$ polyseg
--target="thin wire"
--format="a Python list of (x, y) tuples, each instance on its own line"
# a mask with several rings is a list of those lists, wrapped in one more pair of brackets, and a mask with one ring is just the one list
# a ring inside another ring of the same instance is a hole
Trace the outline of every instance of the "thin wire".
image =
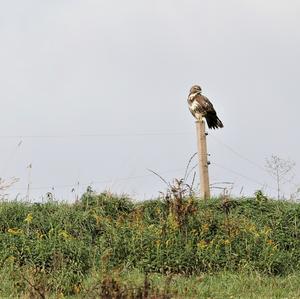
[[(154, 174), (146, 174), (148, 175), (144, 175), (120, 178), (107, 180), (97, 181), (93, 181), (89, 183), (80, 183), (80, 185), (85, 186), (96, 184), (103, 184), (110, 183), (113, 181), (126, 181), (150, 177), (154, 176)], [(78, 182), (73, 184), (57, 185), (45, 186), (35, 187), (31, 187), (30, 190), (40, 190), (51, 189), (53, 190), (58, 189), (71, 188), (78, 185)], [(181, 168), (179, 169), (175, 169), (162, 172), (160, 173), (170, 173), (180, 171), (184, 169), (185, 168)], [(28, 188), (26, 187), (21, 187), (19, 188), (10, 188), (10, 190), (14, 190), (16, 191), (21, 190), (25, 190)]]
[(270, 175), (268, 171), (255, 162), (241, 154), (235, 150), (230, 146), (225, 143), (218, 138), (214, 136), (212, 136), (213, 138), (214, 139), (229, 150), (236, 155), (242, 159), (246, 161), (254, 166), (255, 166), (261, 170), (269, 174)]
[[(125, 137), (152, 136), (178, 135), (185, 135), (193, 132), (189, 131), (187, 132), (160, 132), (138, 133), (133, 133), (123, 134), (119, 133), (111, 134), (106, 133), (100, 134), (80, 134), (58, 135), (0, 135), (0, 138), (31, 138), (35, 139), (46, 138), (72, 138), (76, 137), (81, 138), (106, 137)], [(237, 156), (270, 175), (268, 171), (255, 162), (241, 154), (230, 146), (215, 136), (211, 135), (217, 142), (225, 147)], [(211, 164), (224, 169), (246, 179), (255, 183), (259, 185), (266, 185), (254, 179), (237, 172), (214, 162)], [(153, 173), (148, 175), (138, 176), (126, 178), (122, 178), (116, 179), (117, 181), (124, 180), (129, 180), (143, 178), (153, 176)], [(74, 184), (70, 185), (61, 185), (55, 187), (57, 188), (63, 188), (74, 187)], [(40, 189), (46, 189), (53, 188), (53, 186), (48, 187), (32, 187), (31, 189), (37, 190)], [(93, 182), (96, 184), (108, 183), (114, 180), (106, 180), (104, 181)], [(15, 188), (15, 190), (22, 190), (27, 188)], [(276, 189), (271, 187), (271, 189), (276, 190)], [(83, 185), (89, 185), (88, 183)]]
[[(246, 161), (268, 174), (269, 177), (274, 178), (269, 171), (252, 160), (246, 157), (235, 150), (230, 146), (216, 137), (214, 136), (212, 136), (214, 139), (229, 150), (236, 155)], [(293, 185), (297, 190), (299, 187), (300, 186), (292, 182), (290, 182), (292, 186)], [(277, 193), (277, 188), (272, 188), (271, 186), (271, 189), (276, 190)], [(267, 187), (269, 187), (268, 184)]]
[[(262, 167), (258, 164), (252, 160), (246, 157), (235, 150), (230, 146), (222, 141), (218, 138), (214, 136), (212, 136), (215, 140), (232, 152), (239, 157), (253, 165), (259, 169), (265, 172), (269, 177), (274, 178), (268, 170)], [(299, 188), (299, 185), (296, 184), (291, 182), (291, 183), (295, 188)], [(271, 187), (267, 185), (267, 187), (270, 187), (270, 189), (276, 190), (277, 193), (277, 188)]]
[(191, 131), (186, 131), (188, 132), (158, 132), (138, 133), (129, 133), (125, 134), (117, 133), (107, 134), (109, 133), (89, 134), (76, 134), (56, 135), (0, 135), (0, 138), (30, 138), (34, 139), (47, 138), (78, 138), (83, 138), (104, 137), (129, 137), (150, 136), (156, 136), (177, 135), (184, 135), (192, 133)]
[(272, 187), (269, 186), (258, 181), (254, 179), (244, 175), (240, 173), (235, 171), (236, 170), (229, 169), (229, 168), (214, 162), (210, 164), (213, 165), (228, 171), (243, 178), (256, 184), (262, 186), (264, 185), (268, 187), (273, 190), (277, 190), (276, 188)]

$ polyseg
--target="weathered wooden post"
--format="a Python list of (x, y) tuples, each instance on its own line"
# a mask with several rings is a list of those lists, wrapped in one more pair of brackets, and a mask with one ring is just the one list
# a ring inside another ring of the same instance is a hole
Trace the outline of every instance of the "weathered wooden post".
[(210, 198), (209, 178), (208, 167), (209, 163), (207, 157), (207, 148), (206, 137), (207, 133), (205, 131), (205, 122), (202, 116), (196, 121), (197, 136), (198, 150), (199, 166), (200, 188), (200, 194), (203, 199), (207, 199)]

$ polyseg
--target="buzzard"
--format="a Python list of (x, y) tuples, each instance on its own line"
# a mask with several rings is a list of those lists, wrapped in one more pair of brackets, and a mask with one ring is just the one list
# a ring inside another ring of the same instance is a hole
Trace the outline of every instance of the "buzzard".
[(223, 123), (221, 121), (218, 117), (214, 108), (212, 104), (208, 99), (208, 98), (201, 94), (202, 90), (200, 86), (196, 85), (195, 85), (191, 87), (188, 98), (189, 109), (192, 114), (198, 121), (202, 117), (200, 116), (205, 117), (207, 124), (210, 129), (214, 129), (221, 128), (223, 127)]

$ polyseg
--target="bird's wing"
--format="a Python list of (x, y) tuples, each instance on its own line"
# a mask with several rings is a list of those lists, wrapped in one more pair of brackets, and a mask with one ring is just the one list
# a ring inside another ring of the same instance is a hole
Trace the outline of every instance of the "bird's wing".
[(199, 96), (196, 96), (195, 100), (200, 104), (201, 108), (202, 109), (204, 110), (202, 111), (209, 112), (215, 112), (215, 110), (212, 103), (210, 102), (208, 98), (202, 95), (197, 95)]

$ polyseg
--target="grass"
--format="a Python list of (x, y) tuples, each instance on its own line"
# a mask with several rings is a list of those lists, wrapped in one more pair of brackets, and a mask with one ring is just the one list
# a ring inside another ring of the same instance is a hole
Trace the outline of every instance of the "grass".
[[(168, 282), (169, 277), (158, 274), (151, 275), (150, 279), (154, 288), (158, 288), (162, 293), (167, 289), (169, 294), (176, 298), (212, 298), (216, 299), (231, 298), (243, 298), (248, 299), (253, 298), (300, 298), (300, 293), (299, 286), (300, 276), (295, 274), (284, 277), (270, 277), (256, 272), (240, 273), (221, 272), (216, 274), (203, 274), (199, 276), (192, 276), (188, 277), (180, 275), (175, 275), (171, 278), (171, 282)], [(118, 278), (125, 284), (134, 282), (139, 286), (143, 285), (144, 277), (141, 273), (137, 272), (127, 273)]]
[(88, 191), (76, 204), (57, 203), (35, 204), (16, 202), (0, 202), (0, 281), (0, 297), (23, 298), (121, 298), (201, 298), (296, 298), (300, 296), (298, 288), (300, 278), (300, 206), (295, 203), (269, 200), (259, 193), (253, 198), (238, 200), (225, 198), (206, 201), (197, 200), (191, 197), (148, 201), (136, 203), (125, 197), (120, 197), (105, 193), (98, 195)]
[[(178, 274), (174, 275), (166, 275), (153, 273), (148, 276), (149, 287), (147, 291), (149, 298), (211, 298), (218, 299), (231, 298), (260, 299), (283, 298), (295, 299), (300, 297), (300, 288), (299, 290), (300, 277), (299, 272), (285, 276), (270, 276), (255, 272), (240, 272), (236, 273), (228, 272), (220, 272), (218, 273), (187, 276)], [(12, 280), (8, 279), (9, 269), (3, 269), (0, 273), (1, 285), (1, 290), (0, 294), (1, 298), (43, 298), (40, 294), (44, 294), (45, 298), (144, 298), (145, 286), (145, 274), (137, 270), (118, 272), (118, 271), (102, 273), (101, 271), (92, 271), (91, 274), (84, 278), (80, 285), (74, 286), (73, 290), (73, 294), (65, 294), (58, 290), (55, 292), (49, 292), (46, 286), (36, 284), (34, 287), (25, 282), (28, 285), (20, 292)], [(107, 297), (103, 296), (105, 286), (110, 291)]]

